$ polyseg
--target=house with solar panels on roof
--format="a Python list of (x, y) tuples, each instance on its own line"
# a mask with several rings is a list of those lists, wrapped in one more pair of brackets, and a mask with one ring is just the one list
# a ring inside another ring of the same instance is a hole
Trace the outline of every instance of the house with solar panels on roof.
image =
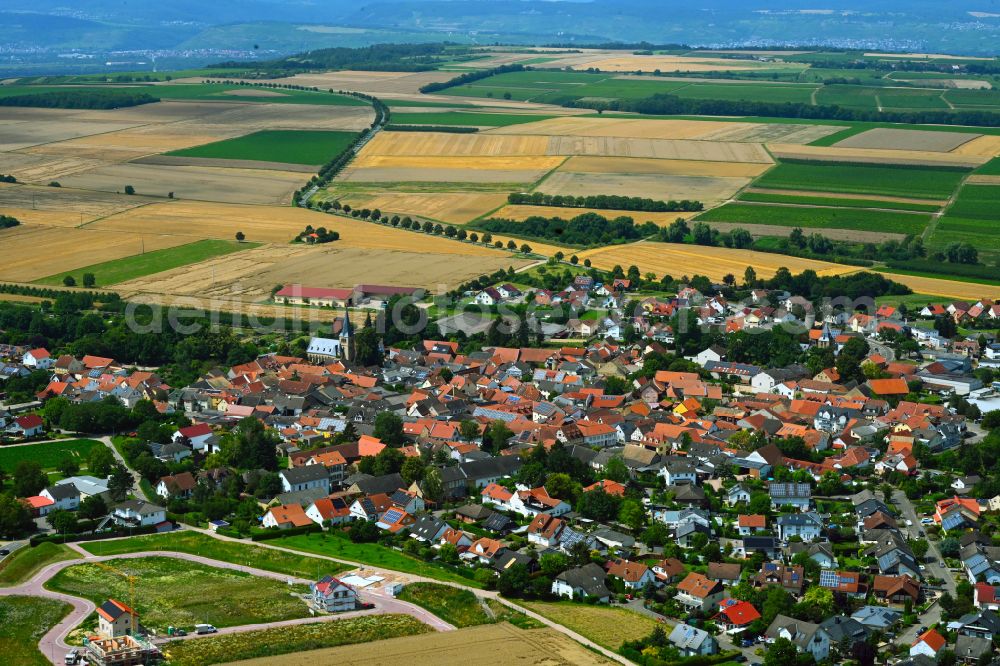
[(316, 610), (329, 613), (352, 611), (356, 609), (358, 602), (357, 592), (349, 585), (332, 576), (325, 576), (317, 582), (310, 584), (310, 606)]
[(718, 652), (718, 644), (715, 638), (705, 631), (680, 622), (673, 629), (667, 639), (684, 657), (703, 656), (712, 655)]

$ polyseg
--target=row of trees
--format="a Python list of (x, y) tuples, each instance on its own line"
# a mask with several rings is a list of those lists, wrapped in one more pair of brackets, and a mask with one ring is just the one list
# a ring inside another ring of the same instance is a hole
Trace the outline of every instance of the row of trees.
[(76, 109), (96, 109), (103, 110), (138, 106), (161, 101), (146, 92), (120, 88), (112, 89), (92, 89), (69, 87), (64, 91), (56, 91), (15, 95), (0, 98), (0, 106), (51, 108)]
[[(633, 112), (650, 115), (758, 116), (767, 117), (840, 120), (845, 121), (982, 126), (994, 126), (1000, 123), (1000, 114), (992, 111), (958, 110), (945, 112), (937, 111), (884, 111), (843, 107), (835, 105), (813, 105), (808, 103), (747, 101), (742, 100), (683, 99), (675, 95), (660, 93), (646, 98), (635, 100), (616, 100), (603, 103), (602, 109)], [(570, 100), (564, 106), (591, 108), (595, 105), (592, 101)]]
[(568, 220), (538, 216), (530, 216), (522, 222), (508, 219), (494, 218), (479, 223), (479, 227), (488, 231), (556, 241), (572, 245), (587, 246), (623, 243), (651, 236), (658, 232), (659, 227), (651, 222), (637, 224), (631, 217), (623, 216), (610, 220), (596, 213), (588, 212)]
[(705, 210), (702, 202), (689, 200), (673, 200), (665, 201), (648, 198), (613, 195), (595, 195), (579, 196), (551, 194), (536, 192), (532, 193), (512, 193), (508, 195), (508, 203), (515, 205), (538, 205), (574, 208), (587, 208), (651, 212), (669, 212), (682, 211), (693, 212)]

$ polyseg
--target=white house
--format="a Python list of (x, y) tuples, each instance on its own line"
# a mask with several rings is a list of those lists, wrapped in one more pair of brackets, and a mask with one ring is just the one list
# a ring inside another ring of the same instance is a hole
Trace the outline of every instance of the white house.
[(57, 509), (73, 511), (79, 508), (80, 500), (80, 493), (74, 485), (69, 484), (49, 486), (41, 491), (40, 495), (53, 501), (53, 505), (49, 507), (49, 511)]
[(581, 567), (566, 570), (557, 576), (552, 584), (551, 591), (553, 595), (565, 597), (571, 599), (583, 600), (593, 598), (600, 602), (607, 602), (610, 598), (610, 593), (606, 586), (606, 573), (600, 566), (594, 563), (589, 563)]
[(306, 465), (282, 470), (279, 473), (284, 493), (315, 489), (320, 489), (329, 494), (330, 489), (330, 477), (326, 468), (321, 465)]
[(790, 537), (798, 537), (807, 542), (814, 541), (821, 536), (823, 526), (822, 521), (817, 515), (811, 512), (779, 516), (777, 520), (777, 526), (779, 538), (787, 542)]
[(9, 427), (7, 431), (27, 437), (32, 437), (44, 433), (44, 422), (41, 417), (35, 414), (25, 414), (14, 418), (12, 423)]
[(179, 429), (174, 433), (172, 438), (174, 442), (185, 442), (189, 444), (193, 450), (200, 451), (204, 449), (206, 444), (213, 434), (211, 428), (208, 424), (201, 423)]
[(664, 463), (660, 471), (660, 475), (664, 477), (667, 486), (673, 486), (686, 483), (693, 484), (697, 482), (696, 464), (685, 458), (669, 458)]
[(705, 631), (683, 623), (677, 623), (668, 637), (669, 642), (685, 657), (714, 655), (718, 650), (718, 644), (715, 638)]
[(128, 500), (115, 506), (112, 513), (114, 522), (121, 526), (141, 527), (154, 526), (166, 522), (166, 512), (165, 508), (140, 500)]
[(48, 369), (52, 367), (55, 361), (46, 349), (42, 348), (37, 348), (29, 351), (24, 354), (22, 358), (22, 364), (26, 367), (42, 370)]
[(358, 597), (355, 589), (332, 576), (326, 576), (317, 582), (310, 585), (311, 598), (310, 603), (313, 608), (328, 613), (352, 611), (356, 609), (358, 601)]

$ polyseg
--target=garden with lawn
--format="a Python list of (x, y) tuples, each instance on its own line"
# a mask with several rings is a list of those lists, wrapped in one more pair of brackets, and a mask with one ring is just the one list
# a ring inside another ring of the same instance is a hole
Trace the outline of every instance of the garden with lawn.
[(0, 446), (0, 468), (9, 474), (13, 473), (19, 463), (26, 461), (37, 462), (44, 471), (55, 471), (65, 459), (71, 458), (78, 462), (81, 468), (85, 468), (90, 453), (95, 447), (104, 446), (100, 441), (88, 439), (69, 439), (63, 440), (22, 445), (14, 445)]

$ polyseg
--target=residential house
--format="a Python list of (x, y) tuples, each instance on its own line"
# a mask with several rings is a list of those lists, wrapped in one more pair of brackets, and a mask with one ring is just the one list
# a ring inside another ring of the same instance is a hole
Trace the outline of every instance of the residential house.
[(358, 595), (354, 588), (331, 576), (326, 576), (310, 585), (310, 606), (314, 609), (327, 613), (344, 612), (356, 610), (358, 603)]
[(290, 504), (271, 507), (264, 516), (262, 522), (262, 526), (266, 528), (288, 529), (295, 527), (304, 527), (315, 524), (306, 514), (302, 506), (298, 504)]
[(112, 511), (112, 516), (115, 523), (121, 526), (130, 527), (139, 527), (156, 526), (166, 522), (166, 509), (139, 499), (125, 501), (116, 505)]
[(98, 632), (102, 637), (111, 638), (118, 638), (124, 636), (130, 636), (138, 631), (138, 616), (135, 611), (123, 603), (114, 599), (109, 599), (97, 609), (98, 621)]
[(44, 488), (39, 495), (52, 501), (52, 505), (49, 506), (45, 513), (56, 509), (72, 511), (78, 509), (81, 497), (79, 492), (75, 486), (71, 484), (58, 484)]
[(726, 598), (719, 604), (719, 612), (713, 619), (728, 633), (735, 634), (744, 630), (761, 616), (755, 607), (748, 602), (730, 598)]
[(325, 466), (319, 465), (305, 465), (303, 466), (280, 470), (279, 474), (284, 492), (294, 492), (315, 489), (319, 489), (326, 493), (330, 492), (331, 487), (329, 474)]
[(786, 483), (772, 482), (769, 486), (769, 493), (773, 510), (777, 510), (783, 507), (790, 506), (801, 511), (808, 511), (812, 504), (811, 493), (811, 486), (807, 483)]
[(829, 656), (830, 644), (829, 634), (818, 625), (778, 614), (764, 633), (766, 642), (771, 643), (780, 638), (784, 638), (792, 642), (800, 652), (809, 652), (817, 662), (822, 661)]
[(552, 583), (551, 591), (553, 595), (579, 600), (593, 599), (601, 603), (608, 603), (611, 594), (606, 587), (606, 573), (604, 569), (595, 563), (589, 563), (581, 567), (569, 569), (559, 574)]
[(875, 575), (872, 582), (872, 592), (875, 597), (891, 605), (904, 605), (907, 600), (916, 605), (920, 598), (921, 589), (918, 581), (908, 575), (894, 576)]
[(715, 608), (725, 595), (723, 584), (711, 580), (698, 572), (690, 572), (677, 586), (677, 593), (674, 599), (691, 612), (706, 614)]
[(796, 565), (786, 565), (774, 562), (764, 562), (760, 571), (754, 579), (755, 586), (760, 587), (779, 585), (787, 592), (796, 596), (801, 596), (805, 582), (803, 567)]
[(816, 514), (812, 512), (778, 516), (777, 522), (778, 538), (787, 543), (792, 537), (797, 537), (806, 542), (811, 542), (820, 538), (823, 527), (822, 519)]
[(652, 569), (643, 563), (630, 561), (626, 559), (616, 558), (607, 562), (605, 566), (608, 576), (622, 580), (626, 588), (632, 591), (644, 589), (646, 585), (656, 582), (656, 578)]
[(719, 648), (717, 641), (712, 635), (703, 630), (684, 623), (677, 623), (668, 637), (668, 641), (674, 646), (683, 657), (704, 656), (716, 654)]
[(930, 628), (918, 637), (911, 646), (909, 652), (910, 656), (913, 657), (920, 655), (936, 660), (939, 652), (946, 646), (947, 642), (945, 638), (938, 632), (934, 628)]
[(197, 481), (191, 472), (182, 472), (175, 475), (171, 475), (165, 476), (160, 479), (155, 487), (156, 494), (166, 500), (177, 498), (185, 499), (190, 497), (197, 485)]

